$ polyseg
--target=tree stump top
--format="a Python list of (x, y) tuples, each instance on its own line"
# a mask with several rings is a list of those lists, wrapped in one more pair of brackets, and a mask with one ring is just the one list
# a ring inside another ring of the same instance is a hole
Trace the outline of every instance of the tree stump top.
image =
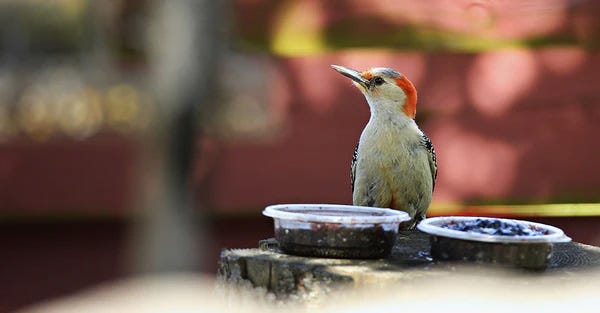
[[(263, 288), (279, 297), (284, 297), (292, 295), (304, 297), (313, 296), (317, 289), (321, 293), (330, 290), (335, 286), (357, 286), (390, 282), (399, 282), (428, 277), (438, 277), (452, 274), (455, 267), (465, 263), (456, 262), (436, 261), (431, 258), (429, 236), (423, 232), (415, 231), (400, 231), (397, 242), (388, 258), (375, 260), (335, 259), (304, 257), (284, 254), (279, 250), (276, 239), (267, 239), (259, 242), (259, 247), (254, 249), (225, 249), (221, 255), (218, 276), (222, 281), (244, 283), (251, 286)], [(600, 268), (600, 248), (573, 242), (555, 244), (547, 270), (534, 272), (537, 275), (564, 274), (583, 269)], [(489, 264), (468, 264), (481, 269), (491, 268)]]

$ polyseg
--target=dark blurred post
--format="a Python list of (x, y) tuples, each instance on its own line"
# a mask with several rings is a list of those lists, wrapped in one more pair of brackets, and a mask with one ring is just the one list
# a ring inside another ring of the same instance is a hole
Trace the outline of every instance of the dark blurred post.
[(142, 172), (144, 185), (141, 215), (135, 230), (133, 244), (134, 270), (144, 272), (196, 270), (200, 268), (202, 244), (200, 213), (194, 210), (190, 189), (191, 163), (194, 157), (197, 130), (198, 113), (211, 102), (208, 100), (214, 79), (221, 41), (219, 37), (223, 26), (222, 1), (194, 0), (162, 1), (150, 1), (150, 14), (147, 25), (150, 74), (149, 89), (155, 96), (158, 108), (155, 123), (145, 136), (145, 148)]

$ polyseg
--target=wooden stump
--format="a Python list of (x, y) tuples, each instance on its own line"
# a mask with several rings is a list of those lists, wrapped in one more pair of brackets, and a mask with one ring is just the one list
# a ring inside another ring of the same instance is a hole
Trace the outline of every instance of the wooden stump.
[[(454, 267), (462, 263), (454, 262), (438, 262), (431, 259), (430, 252), (429, 235), (415, 230), (401, 232), (389, 258), (374, 260), (332, 259), (303, 257), (284, 254), (279, 250), (276, 239), (260, 240), (258, 249), (226, 249), (222, 251), (217, 278), (224, 282), (263, 288), (279, 298), (287, 298), (291, 296), (301, 299), (306, 299), (320, 296), (340, 287), (375, 286), (391, 282), (408, 282), (414, 279), (452, 275)], [(556, 244), (548, 268), (539, 274), (570, 272), (583, 269), (600, 268), (600, 248), (572, 242)], [(489, 268), (490, 264), (475, 264), (474, 267)]]

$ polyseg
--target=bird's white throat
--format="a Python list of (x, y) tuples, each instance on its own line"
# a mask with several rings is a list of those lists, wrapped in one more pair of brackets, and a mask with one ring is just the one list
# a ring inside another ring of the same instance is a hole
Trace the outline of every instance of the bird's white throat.
[(414, 120), (406, 115), (402, 110), (402, 104), (405, 99), (395, 100), (376, 98), (367, 96), (366, 98), (370, 108), (371, 115), (367, 126), (371, 125), (379, 127), (389, 127), (400, 130), (409, 126), (418, 129), (418, 128)]

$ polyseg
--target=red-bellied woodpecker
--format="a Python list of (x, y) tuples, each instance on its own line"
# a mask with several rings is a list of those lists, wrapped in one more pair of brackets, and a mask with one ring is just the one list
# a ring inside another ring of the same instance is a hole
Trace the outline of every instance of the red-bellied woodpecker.
[(437, 172), (436, 154), (429, 138), (420, 130), (415, 121), (417, 94), (413, 85), (405, 76), (390, 68), (373, 68), (362, 73), (342, 66), (332, 65), (335, 70), (351, 79), (365, 97), (370, 108), (371, 116), (361, 135), (351, 163), (351, 180), (354, 205), (391, 208), (407, 212), (411, 216), (411, 220), (401, 228), (413, 228), (420, 220), (424, 219), (432, 198)]

